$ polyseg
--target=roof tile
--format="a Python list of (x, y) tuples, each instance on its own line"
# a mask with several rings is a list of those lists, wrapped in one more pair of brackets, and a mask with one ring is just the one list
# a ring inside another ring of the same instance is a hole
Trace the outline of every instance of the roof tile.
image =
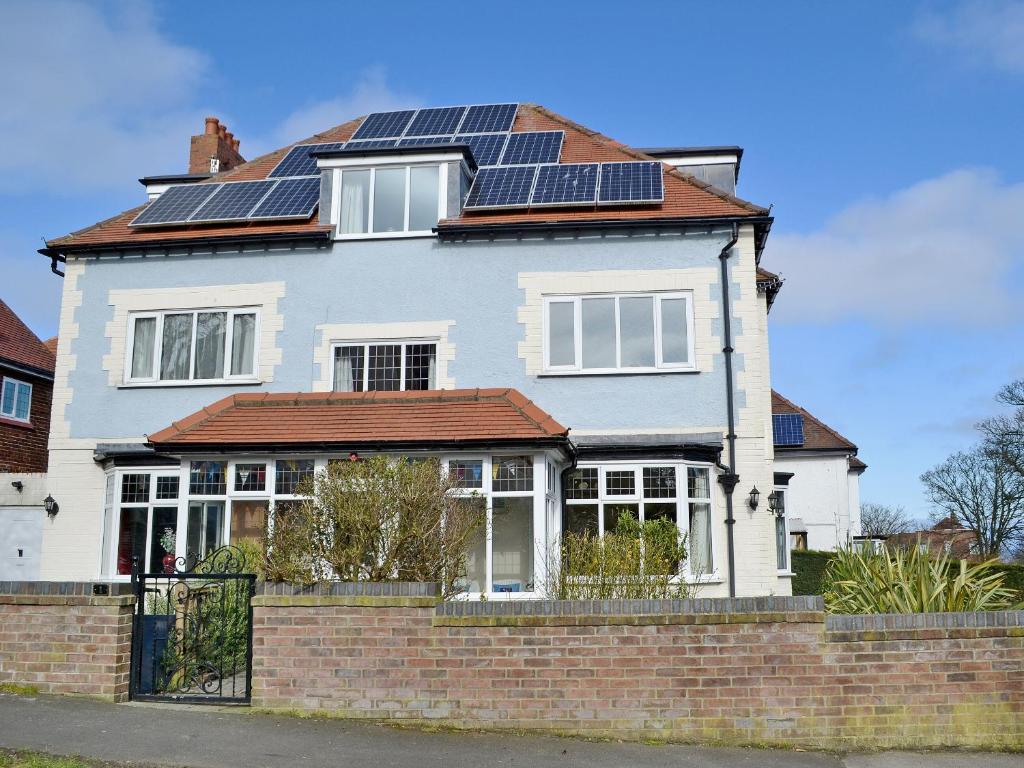
[(24, 323), (2, 299), (0, 299), (0, 359), (9, 361), (13, 363), (52, 373), (55, 367), (55, 355)]

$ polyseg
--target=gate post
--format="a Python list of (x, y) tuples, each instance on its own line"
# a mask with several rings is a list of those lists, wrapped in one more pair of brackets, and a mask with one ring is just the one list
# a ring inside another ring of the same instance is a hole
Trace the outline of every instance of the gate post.
[(137, 682), (139, 678), (141, 664), (142, 626), (142, 618), (144, 607), (144, 580), (140, 575), (140, 561), (138, 556), (132, 556), (131, 579), (132, 592), (135, 596), (136, 602), (132, 623), (132, 631), (128, 693), (129, 700), (134, 699), (137, 691)]

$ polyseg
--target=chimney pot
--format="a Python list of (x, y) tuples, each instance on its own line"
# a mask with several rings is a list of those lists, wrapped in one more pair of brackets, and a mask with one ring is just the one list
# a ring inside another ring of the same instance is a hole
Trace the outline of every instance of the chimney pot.
[(218, 134), (221, 139), (225, 138), (226, 132), (226, 127), (224, 124), (220, 124), (218, 128)]
[(205, 117), (205, 134), (211, 135), (219, 133), (219, 119), (212, 116)]
[(238, 151), (240, 142), (216, 116), (205, 117), (204, 133), (191, 137), (190, 146), (189, 173), (215, 173), (229, 170), (245, 161)]
[(236, 152), (239, 150), (240, 144), (240, 140), (236, 138), (237, 139), (233, 139), (232, 146), (232, 147)]

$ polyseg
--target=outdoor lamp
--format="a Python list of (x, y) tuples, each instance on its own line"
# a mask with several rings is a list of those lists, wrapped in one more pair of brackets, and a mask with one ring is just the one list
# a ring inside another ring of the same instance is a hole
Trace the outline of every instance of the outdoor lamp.
[(780, 511), (778, 506), (779, 496), (778, 491), (774, 491), (768, 495), (768, 506), (769, 512), (778, 516)]
[(59, 506), (50, 494), (44, 499), (44, 507), (47, 514), (52, 520), (59, 510)]
[(749, 495), (749, 505), (752, 510), (756, 510), (758, 506), (759, 499), (760, 493), (755, 485)]

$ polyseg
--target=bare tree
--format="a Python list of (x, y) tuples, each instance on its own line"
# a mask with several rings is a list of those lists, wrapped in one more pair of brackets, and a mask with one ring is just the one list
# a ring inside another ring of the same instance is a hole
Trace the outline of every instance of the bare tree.
[(1007, 463), (1019, 474), (1024, 476), (1024, 380), (1017, 380), (1007, 385), (997, 394), (996, 399), (1001, 403), (1014, 409), (1012, 412), (989, 418), (978, 425), (987, 446), (1000, 454)]
[(1024, 475), (1018, 472), (1010, 456), (987, 439), (973, 450), (955, 453), (941, 464), (921, 476), (928, 497), (942, 516), (953, 516), (965, 527), (974, 532), (979, 554), (996, 556), (1013, 550), (1024, 540)]
[(902, 506), (892, 506), (880, 504), (866, 503), (861, 505), (860, 511), (861, 523), (861, 535), (871, 537), (880, 537), (889, 536), (908, 531), (911, 527), (911, 521)]

